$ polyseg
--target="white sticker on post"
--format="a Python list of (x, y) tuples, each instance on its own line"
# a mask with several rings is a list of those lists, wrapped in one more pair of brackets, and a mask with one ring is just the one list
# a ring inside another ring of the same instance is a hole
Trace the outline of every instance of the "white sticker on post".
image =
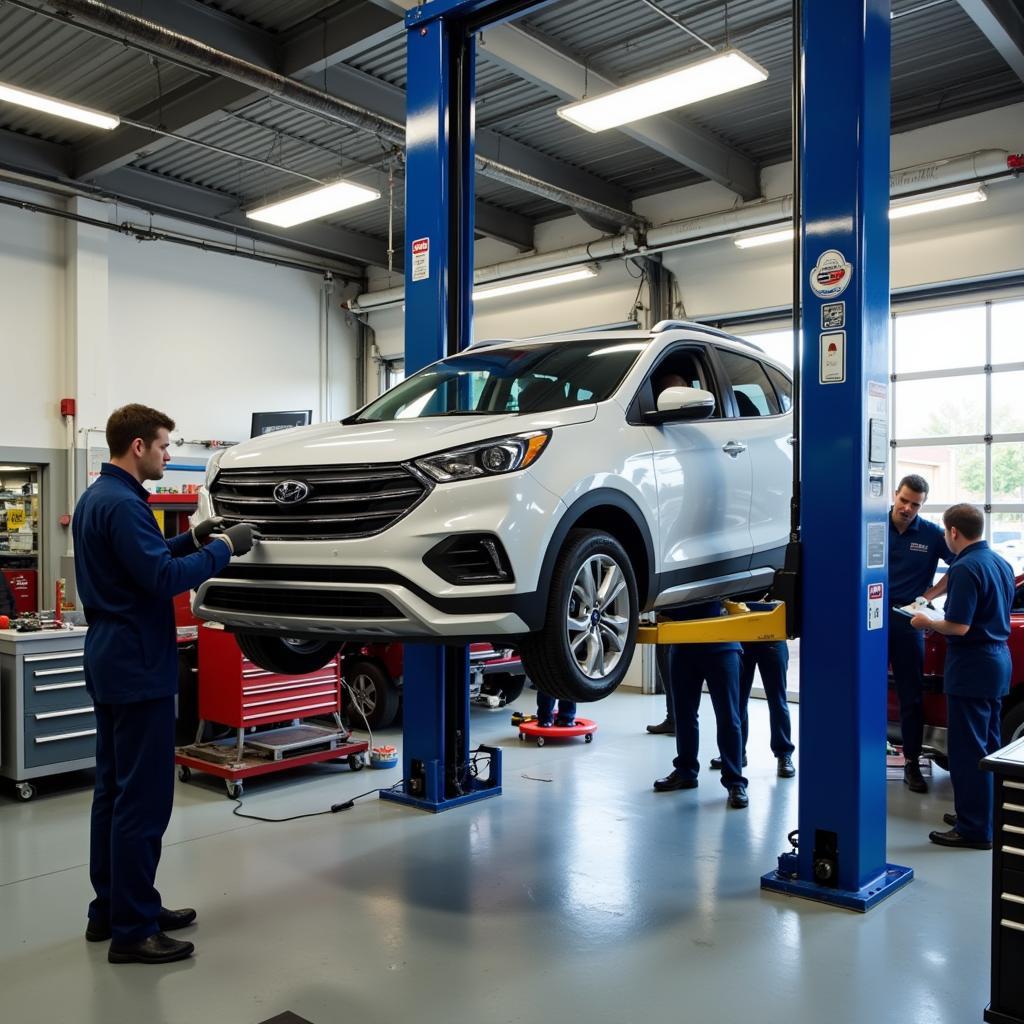
[(411, 277), (414, 282), (428, 279), (430, 275), (429, 264), (430, 241), (428, 237), (413, 240), (411, 249), (412, 257), (412, 273)]
[(883, 605), (884, 587), (882, 583), (868, 584), (867, 611), (867, 631), (883, 629)]
[(824, 384), (845, 382), (845, 331), (820, 334), (820, 343), (819, 383)]

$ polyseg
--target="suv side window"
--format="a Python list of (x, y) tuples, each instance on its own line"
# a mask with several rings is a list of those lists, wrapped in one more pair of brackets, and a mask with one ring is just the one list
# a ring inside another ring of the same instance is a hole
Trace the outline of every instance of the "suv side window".
[(718, 418), (724, 415), (720, 396), (708, 364), (706, 355), (700, 350), (695, 348), (678, 348), (669, 351), (652, 372), (649, 378), (652, 398), (655, 405), (660, 391), (666, 386), (678, 386), (678, 381), (671, 383), (665, 378), (674, 377), (681, 378), (685, 386), (710, 392), (716, 396), (716, 408), (712, 418)]
[(776, 415), (780, 413), (779, 401), (763, 367), (757, 360), (723, 349), (718, 349), (718, 354), (723, 366), (740, 417), (750, 417)]
[(792, 383), (788, 377), (774, 367), (765, 364), (765, 369), (776, 391), (783, 412), (788, 412), (792, 406)]

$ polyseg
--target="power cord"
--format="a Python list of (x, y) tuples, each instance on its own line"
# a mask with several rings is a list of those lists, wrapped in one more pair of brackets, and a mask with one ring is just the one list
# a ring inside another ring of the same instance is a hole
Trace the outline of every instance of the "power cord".
[(330, 809), (279, 818), (271, 818), (242, 812), (243, 800), (236, 799), (232, 814), (241, 818), (269, 823), (280, 823), (287, 822), (341, 812), (352, 808), (357, 800), (385, 791), (394, 791), (403, 785), (406, 780), (402, 779), (390, 786), (379, 787), (357, 795), (343, 802), (331, 805)]
[(364, 722), (370, 738), (369, 744), (371, 751), (374, 745), (374, 737), (368, 719), (354, 693), (349, 683), (341, 676), (341, 683), (348, 692), (351, 704), (357, 711)]

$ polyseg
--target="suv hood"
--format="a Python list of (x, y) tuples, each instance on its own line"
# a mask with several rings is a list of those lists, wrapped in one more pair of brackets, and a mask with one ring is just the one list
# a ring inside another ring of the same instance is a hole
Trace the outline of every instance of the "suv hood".
[(225, 450), (219, 469), (312, 466), (360, 463), (402, 462), (434, 453), (507, 435), (592, 421), (597, 415), (597, 404), (590, 404), (533, 415), (504, 414), (480, 416), (425, 417), (383, 422), (368, 422), (345, 425), (335, 422), (280, 431), (249, 440)]

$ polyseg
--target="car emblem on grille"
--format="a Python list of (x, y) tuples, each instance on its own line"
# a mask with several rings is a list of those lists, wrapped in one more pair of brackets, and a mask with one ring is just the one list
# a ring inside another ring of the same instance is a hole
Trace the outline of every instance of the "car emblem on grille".
[(304, 501), (309, 497), (310, 491), (309, 485), (303, 481), (291, 479), (287, 479), (276, 485), (273, 491), (273, 499), (280, 504), (297, 504)]

